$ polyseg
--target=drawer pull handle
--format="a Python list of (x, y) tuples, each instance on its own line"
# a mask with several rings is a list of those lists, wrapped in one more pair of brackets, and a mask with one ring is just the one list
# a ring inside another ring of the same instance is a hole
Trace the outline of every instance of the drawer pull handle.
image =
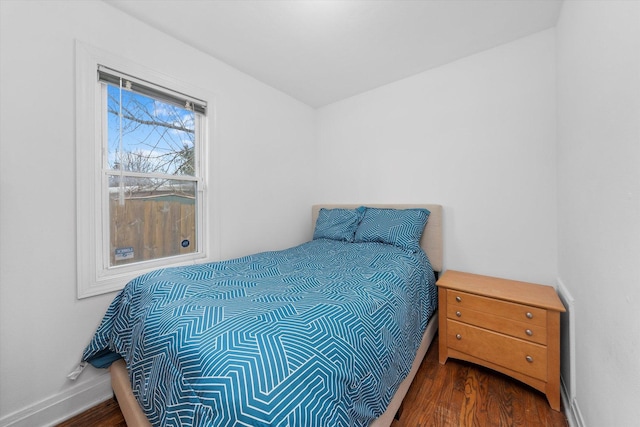
[(533, 363), (533, 357), (528, 355), (526, 357), (526, 361), (530, 363)]
[(457, 302), (461, 302), (462, 300), (460, 296), (456, 296), (456, 298), (455, 298)]
[(533, 335), (533, 331), (529, 329), (526, 329), (525, 331), (526, 335), (531, 336)]
[(456, 311), (456, 315), (457, 317), (461, 317), (462, 315), (463, 314), (459, 311)]
[(533, 314), (531, 312), (527, 312), (526, 315), (526, 316), (528, 319), (532, 319), (533, 318)]
[(456, 334), (456, 339), (461, 340), (462, 338), (461, 334)]

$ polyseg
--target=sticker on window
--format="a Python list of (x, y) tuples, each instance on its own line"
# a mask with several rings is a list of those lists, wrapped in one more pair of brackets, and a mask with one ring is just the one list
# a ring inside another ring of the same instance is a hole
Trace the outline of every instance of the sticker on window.
[(125, 247), (121, 248), (116, 248), (115, 251), (115, 260), (117, 261), (121, 260), (132, 259), (134, 256), (134, 248), (132, 247)]

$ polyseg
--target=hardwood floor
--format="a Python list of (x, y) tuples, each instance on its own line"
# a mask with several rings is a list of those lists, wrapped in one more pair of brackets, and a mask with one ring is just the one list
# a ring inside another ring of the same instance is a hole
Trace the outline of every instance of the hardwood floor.
[[(438, 363), (438, 340), (436, 336), (404, 400), (398, 420), (394, 420), (391, 427), (409, 427), (490, 426), (567, 427), (568, 423), (564, 414), (551, 409), (544, 395), (530, 387), (508, 377), (485, 368), (450, 358), (444, 366)], [(111, 399), (57, 426), (58, 427), (127, 427), (116, 400)]]
[(127, 427), (127, 425), (117, 402), (114, 398), (112, 398), (58, 425), (57, 427)]
[(567, 427), (568, 423), (564, 413), (552, 410), (544, 394), (509, 377), (486, 368), (449, 358), (445, 365), (440, 365), (438, 361), (438, 341), (436, 336), (404, 400), (400, 413), (400, 419), (393, 422), (392, 427), (471, 426), (486, 426)]

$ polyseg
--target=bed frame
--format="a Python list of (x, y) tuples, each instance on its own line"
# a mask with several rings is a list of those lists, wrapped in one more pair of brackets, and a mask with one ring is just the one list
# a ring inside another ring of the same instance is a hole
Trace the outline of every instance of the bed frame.
[[(407, 209), (412, 208), (426, 208), (431, 212), (421, 240), (420, 245), (427, 254), (434, 270), (439, 273), (443, 268), (442, 209), (442, 205), (430, 204), (366, 204), (365, 206), (380, 208)], [(125, 362), (121, 359), (111, 365), (110, 370), (112, 387), (116, 398), (119, 404), (128, 427), (148, 427), (150, 424), (136, 400), (132, 390)], [(388, 427), (392, 422), (416, 374), (437, 330), (438, 324), (438, 316), (435, 312), (427, 326), (421, 343), (409, 374), (401, 384), (394, 397), (383, 414), (371, 424), (371, 427)], [(312, 206), (312, 224), (314, 228), (320, 208), (342, 208), (353, 209), (363, 205), (357, 204), (325, 204)]]

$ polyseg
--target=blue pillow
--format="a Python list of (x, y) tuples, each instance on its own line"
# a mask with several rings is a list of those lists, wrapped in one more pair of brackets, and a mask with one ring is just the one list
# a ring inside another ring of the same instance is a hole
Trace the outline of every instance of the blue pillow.
[(321, 208), (318, 214), (313, 239), (318, 239), (323, 238), (349, 242), (353, 242), (355, 233), (365, 209), (361, 207), (357, 209), (329, 209)]
[(355, 242), (379, 242), (389, 244), (415, 252), (420, 249), (420, 241), (430, 213), (428, 209), (394, 209), (366, 208), (364, 215), (356, 231), (355, 238)]

